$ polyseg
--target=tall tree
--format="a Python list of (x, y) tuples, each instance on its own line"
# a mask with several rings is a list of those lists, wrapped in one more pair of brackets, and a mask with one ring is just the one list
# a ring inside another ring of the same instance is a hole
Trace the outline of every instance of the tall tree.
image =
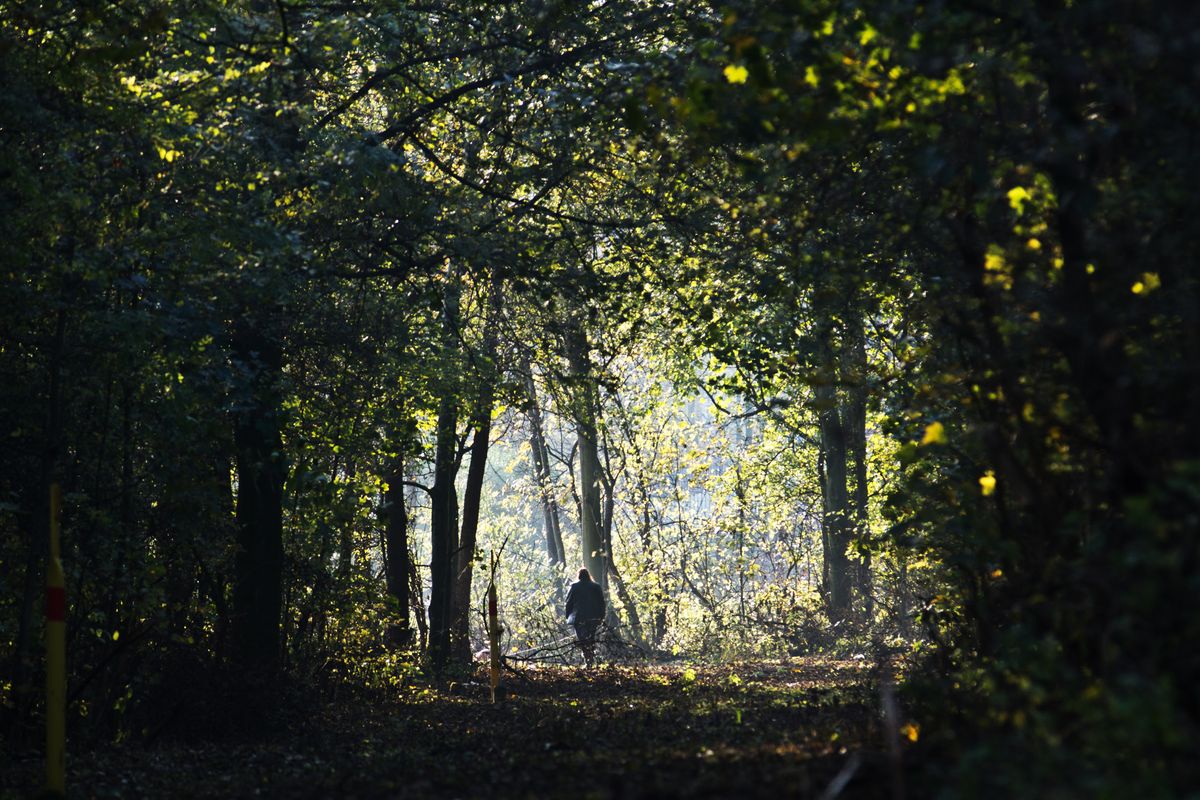
[(234, 400), (234, 439), (238, 484), (236, 509), (238, 550), (234, 588), (233, 631), (237, 658), (247, 666), (270, 671), (278, 666), (280, 659), (280, 636), (283, 556), (282, 505), (286, 469), (280, 431), (282, 354), (277, 331), (264, 330), (261, 321), (243, 318), (232, 336), (235, 367), (245, 378)]
[(471, 413), (471, 426), (474, 432), (469, 452), (471, 458), (464, 489), (461, 530), (456, 554), (451, 628), (453, 657), (459, 664), (469, 664), (472, 656), (469, 630), (473, 568), (476, 559), (478, 530), (496, 395), (497, 375), (497, 336), (500, 296), (498, 280), (493, 279), (488, 296), (484, 299), (482, 347), (476, 362), (474, 379), (477, 387)]
[[(454, 609), (455, 570), (458, 564), (459, 532), (459, 508), (456, 481), (461, 460), (458, 429), (459, 409), (458, 384), (451, 374), (445, 374), (441, 385), (438, 405), (434, 462), (434, 482), (431, 488), (431, 592), (429, 610), (429, 653), (431, 662), (437, 670), (447, 665), (451, 656), (451, 631)], [(442, 313), (443, 337), (442, 362), (448, 367), (454, 363), (452, 357), (458, 350), (457, 339), (460, 311), (460, 289), (452, 272), (444, 290)]]
[(609, 555), (605, 542), (602, 522), (601, 469), (597, 423), (598, 390), (591, 360), (587, 333), (579, 321), (568, 322), (565, 343), (572, 385), (571, 400), (571, 412), (575, 426), (579, 464), (579, 514), (583, 563), (593, 578), (603, 589), (607, 588)]

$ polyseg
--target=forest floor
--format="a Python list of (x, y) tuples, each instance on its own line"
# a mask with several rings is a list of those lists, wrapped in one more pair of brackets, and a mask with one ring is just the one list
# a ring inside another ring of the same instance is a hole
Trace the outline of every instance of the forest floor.
[[(718, 667), (650, 666), (553, 667), (506, 674), (507, 697), (493, 705), (483, 678), (448, 685), (441, 690), (417, 689), (393, 700), (345, 693), (311, 705), (270, 735), (224, 735), (218, 740), (114, 746), (69, 757), (71, 797), (512, 798), (649, 798), (653, 797), (862, 798), (890, 797), (876, 680), (862, 661), (809, 658)], [(29, 761), (0, 781), (0, 797), (20, 797), (40, 779), (40, 765)]]

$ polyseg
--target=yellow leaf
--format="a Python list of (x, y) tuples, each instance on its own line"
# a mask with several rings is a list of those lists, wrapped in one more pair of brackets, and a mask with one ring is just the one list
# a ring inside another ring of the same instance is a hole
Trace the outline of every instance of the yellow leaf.
[(919, 737), (919, 727), (915, 723), (909, 722), (900, 728), (900, 733), (911, 742), (916, 742)]
[(877, 37), (877, 30), (868, 24), (859, 35), (860, 46), (866, 46)]
[(982, 495), (986, 497), (994, 494), (997, 483), (993, 470), (988, 470), (984, 475), (980, 477), (978, 481), (981, 488)]
[(1024, 203), (1032, 198), (1029, 192), (1023, 187), (1018, 186), (1008, 191), (1007, 196), (1010, 206), (1014, 210), (1019, 214), (1023, 214), (1023, 209)]
[(1142, 274), (1141, 279), (1133, 284), (1131, 291), (1135, 294), (1141, 294), (1150, 292), (1161, 287), (1161, 280), (1157, 273), (1146, 272)]
[(926, 428), (921, 443), (922, 445), (939, 444), (944, 444), (946, 440), (944, 425), (940, 422), (931, 422)]
[(734, 84), (740, 84), (745, 83), (748, 77), (748, 70), (743, 65), (729, 65), (724, 68), (723, 73), (728, 82)]
[(1031, 238), (1026, 242), (1026, 246), (1031, 250), (1037, 251), (1041, 249), (1041, 242), (1036, 238)]
[(998, 272), (1003, 270), (1005, 266), (1005, 260), (1002, 254), (995, 252), (991, 252), (985, 255), (985, 270)]
[(805, 70), (805, 75), (804, 79), (806, 83), (814, 88), (819, 87), (819, 77), (815, 68), (811, 66), (807, 66)]

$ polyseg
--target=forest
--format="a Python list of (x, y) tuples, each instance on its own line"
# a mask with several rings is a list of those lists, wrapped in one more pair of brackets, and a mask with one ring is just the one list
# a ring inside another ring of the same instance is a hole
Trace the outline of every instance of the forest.
[[(218, 797), (1200, 798), (1200, 271), (1187, 266), (1200, 250), (1200, 5), (1154, 0), (0, 0), (0, 797)], [(601, 588), (604, 610), (586, 619), (576, 581)]]

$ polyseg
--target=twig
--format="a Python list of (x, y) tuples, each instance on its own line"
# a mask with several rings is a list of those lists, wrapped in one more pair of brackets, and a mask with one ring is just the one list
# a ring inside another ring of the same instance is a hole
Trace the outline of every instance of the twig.
[(905, 800), (899, 728), (899, 711), (895, 693), (892, 662), (890, 654), (884, 653), (881, 659), (880, 691), (884, 733), (886, 739), (891, 786), (892, 800)]
[(861, 756), (857, 753), (853, 753), (842, 768), (819, 798), (819, 800), (832, 800), (838, 796), (854, 776), (861, 765)]

